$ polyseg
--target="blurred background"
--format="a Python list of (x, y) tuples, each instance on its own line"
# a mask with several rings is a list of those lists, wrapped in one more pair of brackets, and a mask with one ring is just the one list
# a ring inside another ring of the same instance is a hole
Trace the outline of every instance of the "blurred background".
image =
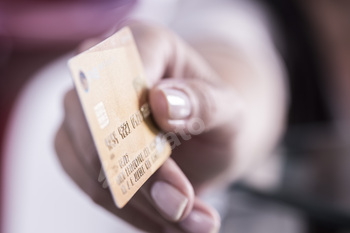
[[(327, 232), (350, 232), (350, 38), (350, 0), (254, 0), (254, 4), (262, 5), (270, 15), (277, 32), (276, 44), (287, 67), (290, 92), (290, 104), (287, 130), (275, 152), (265, 164), (225, 191), (205, 198), (220, 210), (223, 221), (222, 232), (270, 232), (322, 233)], [(176, 14), (176, 9), (187, 1), (181, 0), (146, 0), (142, 1), (124, 0), (82, 0), (68, 1), (46, 0), (3, 0), (0, 4), (0, 82), (1, 200), (1, 232), (8, 233), (37, 232), (98, 232), (102, 224), (107, 232), (130, 232), (128, 226), (92, 204), (78, 189), (63, 172), (54, 154), (53, 139), (63, 115), (62, 102), (63, 95), (72, 85), (66, 65), (66, 60), (74, 54), (74, 50), (83, 40), (106, 33), (127, 17), (170, 25)], [(200, 4), (199, 0), (190, 0), (194, 4)], [(99, 224), (92, 224), (92, 219)]]

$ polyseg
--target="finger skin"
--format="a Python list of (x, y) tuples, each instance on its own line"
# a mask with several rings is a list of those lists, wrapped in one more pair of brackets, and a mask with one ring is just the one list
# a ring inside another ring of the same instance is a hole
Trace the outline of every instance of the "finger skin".
[[(213, 208), (209, 206), (202, 201), (197, 197), (194, 202), (193, 211), (197, 211), (202, 213), (202, 214), (206, 215), (209, 221), (212, 221), (211, 229), (208, 229), (210, 228), (203, 230), (206, 232), (215, 233), (219, 232), (220, 227), (221, 223), (221, 219), (217, 211)], [(183, 232), (198, 233), (199, 229), (193, 229), (192, 231), (186, 230), (186, 227), (184, 227), (184, 222), (189, 220), (185, 219), (177, 225), (170, 225), (164, 229), (164, 232), (169, 233), (179, 233)]]
[[(181, 79), (167, 79), (159, 81), (150, 91), (149, 97), (154, 119), (161, 128), (166, 131), (174, 131), (178, 128), (182, 128), (188, 132), (188, 128), (192, 127), (191, 122), (197, 119), (201, 121), (204, 127), (201, 133), (209, 132), (214, 129), (227, 129), (227, 126), (238, 126), (238, 122), (242, 119), (242, 102), (233, 89), (222, 84), (213, 84), (208, 81), (200, 79), (196, 80), (183, 78)], [(190, 116), (182, 121), (172, 121), (169, 117), (169, 107), (164, 94), (163, 89), (176, 89), (186, 94), (189, 98), (192, 110)], [(235, 129), (229, 128), (230, 132)]]
[[(195, 197), (193, 188), (190, 182), (178, 166), (173, 159), (169, 158), (149, 179), (142, 187), (141, 189), (143, 193), (152, 205), (162, 213), (162, 212), (154, 202), (154, 201), (151, 197), (150, 192), (151, 194), (151, 188), (154, 183), (158, 181), (163, 181), (173, 186), (185, 196), (188, 198), (188, 202), (184, 211), (182, 215), (178, 221), (180, 221), (186, 217), (192, 209)], [(163, 217), (168, 218), (164, 214)]]

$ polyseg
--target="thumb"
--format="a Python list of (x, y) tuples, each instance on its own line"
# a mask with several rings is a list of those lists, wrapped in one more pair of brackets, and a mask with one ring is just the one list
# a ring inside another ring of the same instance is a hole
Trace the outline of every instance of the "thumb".
[(196, 135), (206, 132), (218, 127), (225, 127), (225, 124), (231, 124), (241, 113), (242, 104), (233, 88), (220, 82), (220, 79), (216, 79), (217, 83), (212, 83), (208, 80), (195, 78), (181, 79), (170, 78), (162, 80), (150, 90), (150, 94), (149, 98), (153, 116), (157, 124), (165, 131), (176, 131), (179, 129), (183, 129), (191, 134)]

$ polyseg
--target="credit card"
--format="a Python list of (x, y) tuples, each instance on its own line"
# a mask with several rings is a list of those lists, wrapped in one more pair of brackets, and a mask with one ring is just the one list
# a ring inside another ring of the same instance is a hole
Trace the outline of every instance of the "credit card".
[(147, 101), (148, 88), (143, 69), (141, 60), (130, 29), (126, 27), (102, 42), (74, 57), (68, 62), (77, 92), (105, 173), (108, 184), (116, 205), (121, 209), (147, 180), (165, 161), (170, 156), (171, 150), (169, 143), (162, 137), (162, 133), (155, 125), (152, 119), (150, 107)]

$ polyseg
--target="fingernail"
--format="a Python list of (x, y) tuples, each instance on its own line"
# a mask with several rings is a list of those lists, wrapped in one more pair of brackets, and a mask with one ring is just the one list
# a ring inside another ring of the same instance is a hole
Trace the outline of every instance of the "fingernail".
[(181, 192), (171, 185), (165, 182), (161, 181), (156, 181), (153, 185), (151, 189), (151, 195), (158, 208), (170, 219), (168, 220), (177, 221), (181, 218), (188, 202), (188, 198), (184, 195)]
[(199, 211), (193, 210), (192, 211), (182, 222), (178, 223), (186, 232), (191, 233), (214, 233), (218, 232), (219, 228), (219, 223), (216, 223), (214, 219), (213, 219), (207, 215)]
[(172, 119), (184, 119), (188, 117), (191, 113), (191, 107), (189, 99), (187, 95), (183, 92), (179, 90), (166, 88), (161, 90), (164, 94), (167, 100), (168, 104), (168, 110), (169, 118)]

